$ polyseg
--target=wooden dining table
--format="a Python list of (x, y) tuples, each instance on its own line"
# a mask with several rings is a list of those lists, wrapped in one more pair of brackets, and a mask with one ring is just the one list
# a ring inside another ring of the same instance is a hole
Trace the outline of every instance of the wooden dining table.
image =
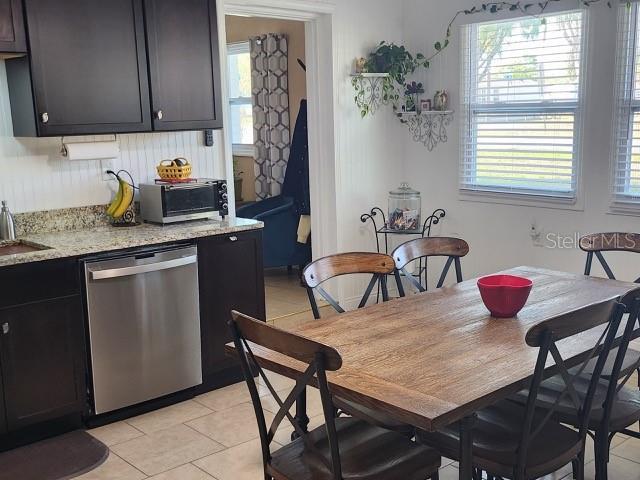
[[(433, 431), (455, 423), (459, 424), (461, 439), (459, 479), (472, 480), (472, 432), (476, 412), (528, 386), (535, 367), (538, 351), (525, 343), (525, 334), (534, 325), (595, 303), (623, 297), (638, 289), (640, 285), (531, 267), (518, 267), (501, 273), (521, 276), (533, 280), (533, 288), (526, 306), (514, 319), (493, 319), (482, 302), (475, 279), (432, 291), (413, 295), (300, 325), (289, 330), (335, 348), (343, 358), (342, 368), (328, 375), (331, 393), (383, 412), (418, 428)], [(253, 345), (253, 353), (264, 368), (294, 379), (302, 373), (306, 366), (275, 352)], [(569, 364), (573, 360), (577, 363), (598, 341), (601, 331), (589, 331), (557, 343), (559, 350)], [(304, 411), (297, 411), (296, 416), (303, 424), (308, 420)], [(234, 346), (227, 345), (228, 353), (233, 354)]]

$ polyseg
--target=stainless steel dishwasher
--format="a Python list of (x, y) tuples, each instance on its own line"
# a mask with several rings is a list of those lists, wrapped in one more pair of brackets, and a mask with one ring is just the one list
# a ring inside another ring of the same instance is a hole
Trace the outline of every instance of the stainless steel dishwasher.
[(129, 256), (88, 261), (85, 266), (91, 365), (95, 413), (100, 414), (112, 411), (186, 389), (202, 383), (201, 348), (198, 284), (197, 247), (182, 247), (167, 250), (147, 251)]

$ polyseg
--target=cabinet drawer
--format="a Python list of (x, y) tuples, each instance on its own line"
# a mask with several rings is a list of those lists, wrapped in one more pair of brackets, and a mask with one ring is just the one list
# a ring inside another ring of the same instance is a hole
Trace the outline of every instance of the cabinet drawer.
[(30, 263), (0, 268), (0, 284), (3, 288), (0, 292), (0, 308), (43, 300), (68, 296), (80, 293), (81, 289), (77, 261), (72, 259)]

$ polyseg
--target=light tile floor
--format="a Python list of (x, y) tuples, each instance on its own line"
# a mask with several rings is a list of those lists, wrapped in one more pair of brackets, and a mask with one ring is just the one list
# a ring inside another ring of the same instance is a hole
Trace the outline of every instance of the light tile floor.
[[(111, 451), (109, 458), (101, 467), (78, 478), (84, 480), (263, 480), (260, 442), (248, 392), (244, 384), (237, 384), (197, 397), (192, 400), (124, 421), (95, 429), (89, 432), (109, 446)], [(615, 480), (640, 480), (640, 440), (618, 435), (614, 441), (610, 466), (610, 479)], [(310, 389), (308, 404), (311, 428), (321, 425), (323, 421), (319, 397), (315, 390)], [(440, 477), (443, 480), (456, 480), (458, 471), (454, 462), (444, 459)], [(291, 380), (270, 373), (275, 389), (285, 395), (292, 387)], [(262, 383), (260, 391), (269, 420), (276, 409), (275, 402)], [(288, 443), (292, 427), (284, 423), (275, 436), (276, 446)], [(593, 455), (591, 445), (587, 457), (587, 480), (593, 480)], [(569, 466), (545, 480), (571, 479), (571, 473)]]
[(291, 273), (287, 273), (286, 267), (281, 269), (265, 269), (265, 295), (267, 315), (267, 320), (270, 321), (278, 318), (310, 311), (310, 307), (309, 302), (305, 288), (300, 283), (299, 274), (296, 267)]

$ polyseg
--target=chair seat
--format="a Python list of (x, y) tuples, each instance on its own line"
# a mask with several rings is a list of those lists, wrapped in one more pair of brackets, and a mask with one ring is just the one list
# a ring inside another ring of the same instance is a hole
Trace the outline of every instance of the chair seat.
[[(525, 414), (525, 406), (505, 400), (478, 412), (478, 419), (473, 429), (473, 449), (474, 465), (492, 474), (507, 478), (513, 478), (513, 472), (517, 462), (517, 449), (522, 437), (522, 426)], [(528, 449), (526, 468), (526, 478), (538, 478), (556, 471), (576, 458), (582, 447), (581, 439), (577, 432), (553, 420), (549, 420), (537, 436), (532, 439)], [(418, 431), (418, 440), (435, 448), (444, 456), (459, 460), (459, 426), (455, 424), (435, 433)], [(534, 417), (533, 430), (542, 423), (544, 417), (543, 413), (539, 413)]]
[[(626, 377), (626, 375), (639, 368), (638, 362), (640, 361), (640, 351), (634, 350), (629, 348), (626, 353), (621, 370), (621, 377)], [(603, 369), (602, 377), (609, 378), (613, 369), (616, 357), (618, 354), (618, 348), (616, 348), (611, 350), (611, 351), (607, 358), (607, 361)], [(593, 373), (597, 362), (597, 358), (593, 358), (587, 365), (583, 372), (590, 375)], [(569, 371), (572, 372), (576, 372), (579, 367), (575, 367)]]
[(373, 425), (400, 433), (410, 438), (413, 437), (415, 430), (413, 426), (402, 422), (380, 411), (374, 410), (357, 403), (336, 396), (334, 399), (334, 406), (348, 414), (359, 419), (364, 420)]
[[(609, 427), (609, 432), (619, 432), (632, 425), (640, 420), (640, 391), (631, 387), (623, 387), (619, 392), (612, 409)], [(561, 376), (554, 376), (542, 382), (539, 392), (537, 403), (544, 408), (549, 408), (554, 405), (560, 392), (565, 391), (565, 384)], [(589, 428), (594, 431), (599, 427), (604, 410), (603, 405), (607, 390), (608, 382), (602, 379), (595, 393), (593, 407), (590, 417)], [(570, 396), (566, 395), (559, 403), (557, 407), (557, 418), (562, 422), (577, 426), (579, 422), (576, 410)], [(584, 398), (589, 386), (590, 376), (585, 374), (574, 381), (574, 387), (581, 403)], [(525, 403), (528, 394), (526, 390), (517, 394), (514, 399), (521, 403)]]
[[(425, 480), (438, 471), (441, 461), (439, 454), (434, 450), (426, 446), (417, 444), (397, 433), (377, 427), (366, 422), (352, 418), (340, 418), (335, 420), (340, 452), (343, 478), (358, 480)], [(267, 472), (277, 480), (334, 480), (330, 469), (331, 457), (325, 425), (307, 434), (314, 448), (308, 448), (301, 438), (273, 453)]]

